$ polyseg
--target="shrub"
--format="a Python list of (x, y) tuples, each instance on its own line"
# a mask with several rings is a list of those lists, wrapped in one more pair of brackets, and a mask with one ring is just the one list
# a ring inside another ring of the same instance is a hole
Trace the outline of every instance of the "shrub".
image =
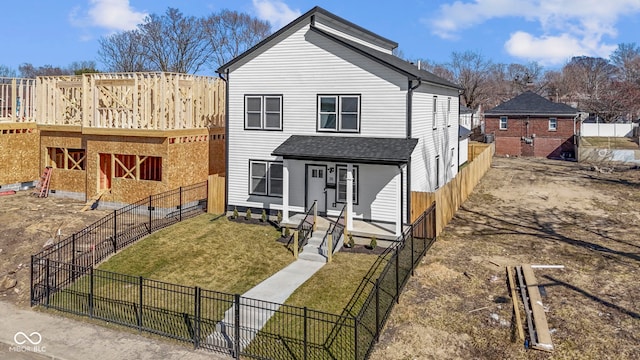
[(277, 222), (279, 225), (282, 221), (282, 214), (279, 210), (277, 213)]
[(265, 209), (262, 210), (261, 220), (262, 222), (266, 222), (267, 220), (267, 214)]
[(290, 231), (289, 227), (285, 227), (284, 234), (285, 237), (289, 237), (290, 235)]
[(237, 219), (239, 215), (238, 216), (238, 212), (237, 207), (234, 207), (232, 218), (235, 219)]
[(251, 210), (248, 207), (246, 211), (245, 218), (247, 220), (251, 220), (252, 216)]
[(371, 237), (369, 246), (370, 246), (371, 249), (375, 249), (377, 246), (377, 240), (375, 236), (374, 236), (372, 237)]
[(346, 247), (351, 248), (353, 248), (355, 244), (352, 234), (348, 234), (348, 239), (346, 243)]

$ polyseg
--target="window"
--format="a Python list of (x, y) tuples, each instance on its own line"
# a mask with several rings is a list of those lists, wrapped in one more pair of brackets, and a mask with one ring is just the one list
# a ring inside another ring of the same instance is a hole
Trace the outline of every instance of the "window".
[(113, 160), (114, 165), (113, 173), (113, 177), (134, 180), (139, 180), (162, 181), (162, 158), (160, 157), (137, 155), (113, 154), (114, 159)]
[(268, 96), (245, 96), (245, 129), (272, 130), (282, 130), (282, 96), (278, 95), (270, 95)]
[(502, 130), (506, 130), (507, 128), (507, 122), (508, 118), (505, 116), (501, 117), (500, 116), (499, 125), (499, 129)]
[(83, 149), (52, 148), (47, 148), (49, 157), (48, 161), (48, 165), (58, 169), (73, 170), (85, 170), (85, 150)]
[[(347, 199), (347, 165), (339, 165), (336, 167), (337, 171), (337, 181), (336, 202), (340, 202), (344, 203)], [(352, 167), (353, 177), (353, 200), (354, 204), (358, 204), (358, 181), (359, 177), (358, 173), (358, 169), (357, 165)]]
[(282, 196), (283, 190), (283, 165), (281, 162), (261, 161), (250, 161), (250, 194), (270, 196)]
[(360, 108), (360, 95), (320, 95), (318, 98), (318, 131), (351, 132), (358, 132), (360, 120), (359, 116)]
[(440, 186), (440, 157), (438, 154), (435, 158), (435, 163), (436, 181), (436, 188), (437, 190)]
[(437, 96), (433, 96), (432, 113), (432, 125), (433, 129), (436, 129), (437, 127)]
[(451, 161), (451, 167), (454, 167), (456, 162), (455, 155), (455, 148), (451, 148), (451, 158), (450, 163)]
[(549, 122), (548, 129), (551, 131), (556, 131), (557, 129), (557, 118), (549, 118)]
[(447, 107), (446, 122), (448, 127), (451, 126), (450, 121), (451, 103), (451, 98), (447, 98)]

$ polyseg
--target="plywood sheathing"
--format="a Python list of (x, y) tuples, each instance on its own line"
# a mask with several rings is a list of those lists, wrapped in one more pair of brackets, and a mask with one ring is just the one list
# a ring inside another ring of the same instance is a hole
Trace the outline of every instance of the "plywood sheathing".
[(209, 174), (209, 146), (208, 135), (197, 137), (193, 137), (191, 142), (183, 142), (170, 144), (168, 147), (168, 157), (163, 166), (167, 172), (165, 173), (169, 179), (169, 188), (172, 189), (201, 182), (206, 181)]
[(210, 129), (209, 144), (209, 174), (219, 174), (224, 176), (226, 172), (225, 153), (225, 128), (216, 128)]
[(15, 124), (6, 124), (0, 123), (0, 185), (12, 184), (37, 180), (40, 174), (39, 165), (39, 136), (38, 132), (34, 127), (23, 123), (20, 127)]
[(40, 142), (40, 168), (44, 169), (45, 166), (54, 166), (54, 171), (51, 178), (50, 185), (50, 189), (55, 190), (60, 190), (83, 193), (86, 192), (86, 170), (68, 170), (55, 168), (55, 164), (49, 161), (49, 157), (48, 148), (85, 149), (86, 147), (81, 134), (76, 132), (48, 131), (41, 131)]

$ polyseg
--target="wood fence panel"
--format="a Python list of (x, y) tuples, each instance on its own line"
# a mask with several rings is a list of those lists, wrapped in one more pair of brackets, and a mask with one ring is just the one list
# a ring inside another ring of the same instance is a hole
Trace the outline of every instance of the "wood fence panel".
[(470, 154), (474, 154), (474, 160), (461, 170), (455, 178), (435, 192), (411, 192), (411, 222), (415, 221), (435, 200), (436, 206), (436, 235), (439, 235), (455, 214), (460, 207), (473, 191), (475, 187), (491, 166), (491, 162), (495, 151), (495, 146), (492, 144), (474, 144), (472, 148), (470, 144)]
[(222, 177), (216, 174), (208, 176), (208, 193), (207, 212), (214, 214), (221, 214), (226, 211), (225, 206), (225, 177)]

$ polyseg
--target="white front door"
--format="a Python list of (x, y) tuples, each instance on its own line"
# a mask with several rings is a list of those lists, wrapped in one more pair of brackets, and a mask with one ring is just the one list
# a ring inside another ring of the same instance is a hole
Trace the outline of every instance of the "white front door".
[(312, 205), (314, 201), (317, 201), (317, 211), (322, 213), (326, 212), (325, 199), (326, 175), (326, 166), (309, 165), (307, 168), (307, 192), (305, 209), (308, 209)]

